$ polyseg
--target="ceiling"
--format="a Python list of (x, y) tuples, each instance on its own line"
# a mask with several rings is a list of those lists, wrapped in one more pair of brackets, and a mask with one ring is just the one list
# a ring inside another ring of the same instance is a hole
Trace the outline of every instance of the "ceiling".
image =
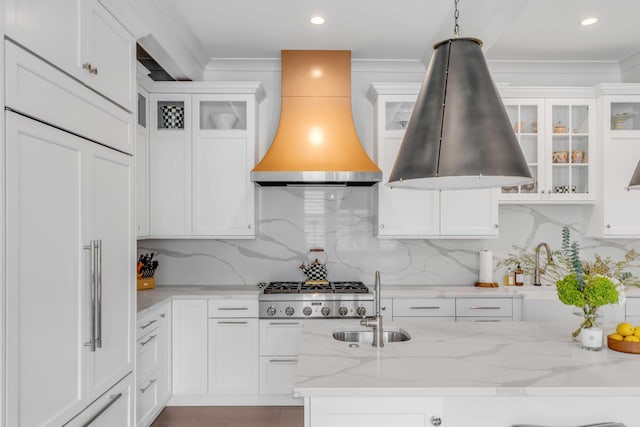
[[(429, 60), (433, 43), (453, 36), (453, 0), (172, 0), (154, 0), (155, 4), (176, 28), (176, 32), (207, 59), (238, 58), (279, 58), (281, 49), (350, 49), (354, 59)], [(486, 58), (493, 60), (595, 61), (618, 61), (640, 51), (640, 0), (460, 0), (460, 35), (484, 40)], [(578, 22), (586, 16), (598, 16), (599, 22), (589, 27), (581, 27)], [(317, 13), (327, 19), (324, 25), (314, 26), (308, 20)]]

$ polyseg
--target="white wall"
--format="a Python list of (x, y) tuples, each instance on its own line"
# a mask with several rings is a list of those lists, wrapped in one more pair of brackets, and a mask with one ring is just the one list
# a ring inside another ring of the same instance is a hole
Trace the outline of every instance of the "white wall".
[[(303, 280), (304, 276), (298, 268), (310, 247), (324, 247), (329, 257), (329, 278), (333, 280), (361, 280), (371, 285), (375, 270), (380, 270), (385, 284), (473, 284), (477, 279), (478, 251), (484, 248), (493, 250), (496, 263), (514, 249), (513, 245), (530, 249), (543, 240), (556, 249), (560, 247), (562, 225), (572, 226), (574, 238), (582, 243), (585, 257), (596, 253), (618, 257), (631, 248), (640, 249), (640, 240), (626, 241), (604, 241), (584, 238), (583, 231), (593, 207), (576, 205), (532, 206), (507, 205), (500, 208), (500, 238), (490, 240), (378, 240), (373, 234), (375, 188), (311, 189), (259, 188), (258, 193), (258, 238), (250, 241), (176, 240), (139, 242), (140, 250), (157, 252), (160, 266), (155, 279), (158, 284), (254, 284), (260, 281), (281, 280)], [(352, 64), (352, 98), (354, 122), (361, 141), (369, 154), (373, 153), (373, 109), (365, 95), (372, 81), (422, 81), (425, 67), (420, 63), (376, 63), (363, 61)], [(276, 131), (280, 110), (280, 76), (279, 61), (248, 62), (231, 61), (217, 64), (217, 68), (205, 71), (205, 80), (241, 80), (262, 81), (268, 97), (261, 105), (261, 131), (258, 151), (261, 158), (266, 151)], [(619, 81), (619, 76), (609, 66), (602, 66), (573, 79), (591, 87), (601, 81)], [(501, 63), (498, 82), (531, 86), (521, 68), (509, 68)], [(548, 68), (534, 79), (538, 85), (553, 86), (554, 81), (566, 82), (570, 73), (555, 74)], [(494, 279), (499, 281), (504, 273), (496, 268)]]

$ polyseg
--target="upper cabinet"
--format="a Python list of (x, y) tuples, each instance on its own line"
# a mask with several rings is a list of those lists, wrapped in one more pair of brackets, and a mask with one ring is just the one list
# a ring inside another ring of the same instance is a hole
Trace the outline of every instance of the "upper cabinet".
[[(250, 172), (256, 161), (256, 153), (258, 103), (265, 97), (260, 83), (228, 83), (212, 82), (189, 85), (184, 83), (156, 85), (160, 90), (164, 89), (166, 93), (152, 93), (151, 98), (149, 177), (150, 238), (255, 238), (255, 186), (250, 180)], [(191, 88), (191, 93), (183, 93)]]
[(497, 190), (490, 189), (476, 190), (434, 191), (399, 189), (392, 189), (385, 185), (388, 179), (398, 153), (406, 125), (409, 119), (420, 88), (419, 84), (374, 83), (369, 90), (369, 98), (374, 105), (375, 137), (375, 159), (383, 174), (383, 182), (376, 185), (376, 216), (375, 233), (380, 238), (479, 238), (494, 237), (498, 236), (498, 207)]
[(640, 211), (640, 191), (629, 191), (627, 187), (640, 157), (640, 84), (604, 84), (597, 87), (599, 93), (598, 106), (601, 128), (601, 142), (597, 158), (602, 159), (598, 172), (602, 179), (598, 180), (598, 192), (599, 196), (590, 221), (589, 230), (590, 234), (597, 237), (612, 238), (638, 238), (640, 234), (640, 224), (637, 219)]
[(594, 175), (596, 159), (595, 126), (595, 97), (557, 98), (521, 98), (505, 96), (504, 103), (515, 133), (535, 181), (531, 184), (501, 188), (500, 199), (502, 203), (590, 203), (595, 200)]
[(129, 111), (133, 113), (135, 102), (135, 39), (102, 5), (98, 0), (62, 0), (53, 2), (46, 0), (6, 0), (5, 5), (5, 28), (6, 36), (49, 62)]
[(149, 134), (149, 93), (141, 87), (138, 86), (137, 101), (136, 161), (136, 234), (139, 239), (149, 235)]

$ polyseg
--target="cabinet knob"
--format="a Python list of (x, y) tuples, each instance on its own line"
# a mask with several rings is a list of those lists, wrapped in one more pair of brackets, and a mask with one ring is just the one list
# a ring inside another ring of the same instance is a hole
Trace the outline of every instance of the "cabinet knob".
[(252, 225), (250, 224), (248, 224), (248, 229), (252, 229)]
[(498, 224), (494, 224), (494, 228), (497, 229), (499, 228), (499, 225)]
[(89, 71), (90, 74), (98, 75), (98, 69), (96, 68), (91, 68)]
[(82, 68), (90, 72), (91, 72), (92, 68), (91, 63), (83, 63), (82, 66)]
[(380, 224), (379, 227), (380, 229), (384, 229), (384, 224)]
[(610, 223), (609, 225), (608, 223), (606, 226), (607, 229), (610, 229), (611, 227)]

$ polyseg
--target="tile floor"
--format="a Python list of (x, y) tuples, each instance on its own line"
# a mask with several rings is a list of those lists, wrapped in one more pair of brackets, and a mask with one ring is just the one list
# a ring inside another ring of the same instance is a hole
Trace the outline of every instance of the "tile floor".
[(165, 408), (150, 427), (303, 427), (303, 407), (299, 406), (217, 406), (171, 406)]

